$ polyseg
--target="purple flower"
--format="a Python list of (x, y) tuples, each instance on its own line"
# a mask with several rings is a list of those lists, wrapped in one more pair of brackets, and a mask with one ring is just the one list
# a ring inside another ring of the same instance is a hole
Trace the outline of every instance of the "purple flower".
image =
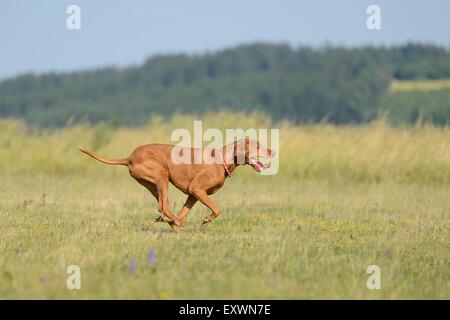
[(136, 273), (137, 269), (137, 262), (135, 258), (132, 258), (129, 265), (129, 270), (130, 274), (132, 274)]
[(147, 255), (147, 260), (150, 265), (154, 265), (156, 262), (156, 253), (154, 249), (150, 249)]

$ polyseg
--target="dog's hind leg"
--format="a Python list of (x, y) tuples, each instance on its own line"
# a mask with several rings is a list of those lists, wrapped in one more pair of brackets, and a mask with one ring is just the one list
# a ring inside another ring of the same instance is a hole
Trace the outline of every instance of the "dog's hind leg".
[(162, 215), (155, 219), (156, 222), (167, 222), (175, 231), (179, 232), (179, 230), (175, 230), (176, 227), (173, 227), (174, 223), (172, 219), (168, 218), (164, 213), (163, 209), (162, 202), (160, 199), (156, 186), (152, 183), (146, 180), (142, 179), (137, 179), (138, 182), (142, 185), (155, 197), (158, 202), (158, 210), (161, 214)]
[(166, 168), (156, 161), (146, 161), (145, 164), (136, 165), (136, 163), (130, 167), (130, 174), (150, 191), (154, 195), (158, 202), (158, 211), (162, 213), (162, 220), (169, 223), (170, 226), (177, 232), (179, 232), (178, 227), (184, 225), (183, 221), (173, 214), (170, 209), (168, 197), (168, 188), (169, 180)]
[(164, 221), (168, 222), (173, 229), (178, 232), (176, 227), (183, 226), (184, 222), (175, 215), (172, 212), (170, 208), (168, 196), (168, 180), (161, 179), (156, 185), (156, 189), (158, 194), (158, 200), (159, 206), (162, 211)]
[(159, 200), (159, 198), (157, 190), (155, 185), (147, 180), (139, 179), (138, 182), (144, 186), (156, 199), (158, 203), (158, 210), (162, 215), (155, 219), (155, 221), (160, 222), (168, 222), (173, 221), (168, 219), (164, 216), (161, 203)]

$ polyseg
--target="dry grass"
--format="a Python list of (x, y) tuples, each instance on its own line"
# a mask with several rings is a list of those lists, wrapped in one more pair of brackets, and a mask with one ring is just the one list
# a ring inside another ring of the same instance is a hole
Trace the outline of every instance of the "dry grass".
[[(448, 185), (450, 181), (450, 129), (427, 126), (420, 127), (396, 128), (389, 127), (382, 119), (367, 126), (349, 126), (337, 127), (330, 125), (324, 125), (296, 127), (286, 123), (271, 124), (269, 120), (259, 115), (244, 115), (224, 113), (218, 114), (204, 116), (204, 129), (211, 127), (222, 129), (229, 128), (267, 128), (272, 127), (280, 129), (280, 165), (279, 176), (298, 179), (355, 182), (367, 181), (371, 182), (388, 181), (411, 183), (440, 184)], [(0, 171), (9, 174), (32, 174), (36, 172), (53, 175), (62, 174), (91, 174), (113, 176), (115, 171), (109, 168), (96, 166), (78, 151), (79, 147), (89, 148), (107, 157), (116, 158), (128, 156), (135, 147), (142, 144), (155, 142), (170, 143), (171, 132), (177, 128), (186, 128), (192, 130), (194, 117), (178, 116), (166, 123), (154, 118), (145, 128), (115, 128), (104, 124), (95, 127), (78, 126), (53, 132), (38, 131), (26, 127), (23, 123), (11, 121), (0, 121)]]

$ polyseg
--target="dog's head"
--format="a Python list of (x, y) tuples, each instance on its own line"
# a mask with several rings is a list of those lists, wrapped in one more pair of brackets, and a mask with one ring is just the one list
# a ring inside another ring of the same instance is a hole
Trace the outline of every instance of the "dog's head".
[(244, 139), (238, 140), (233, 143), (233, 149), (234, 163), (237, 165), (251, 165), (255, 171), (260, 172), (270, 167), (270, 163), (266, 164), (262, 162), (262, 158), (269, 159), (273, 158), (275, 155), (275, 151), (266, 148), (261, 145), (259, 141), (246, 138)]

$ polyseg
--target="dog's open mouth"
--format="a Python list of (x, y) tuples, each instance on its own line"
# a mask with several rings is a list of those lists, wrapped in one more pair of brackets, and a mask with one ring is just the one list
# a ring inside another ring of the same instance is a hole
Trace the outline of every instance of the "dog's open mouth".
[(251, 157), (249, 160), (249, 163), (253, 168), (255, 170), (258, 172), (260, 172), (270, 167), (270, 163), (266, 164), (265, 164), (259, 160), (259, 159), (255, 157)]

